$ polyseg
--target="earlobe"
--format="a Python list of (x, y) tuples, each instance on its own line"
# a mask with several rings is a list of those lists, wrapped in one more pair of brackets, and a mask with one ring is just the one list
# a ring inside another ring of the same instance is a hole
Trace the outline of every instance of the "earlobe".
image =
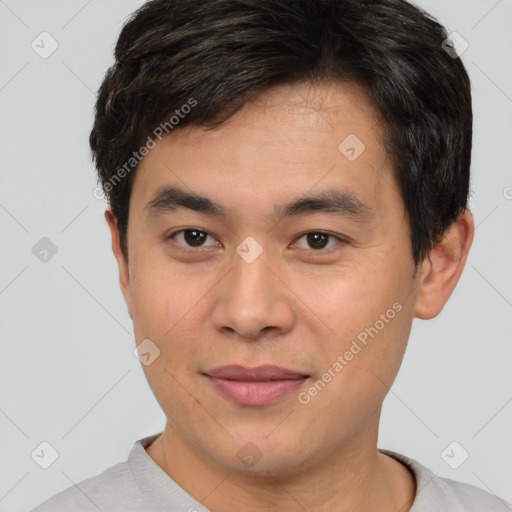
[(119, 276), (120, 288), (126, 303), (129, 315), (133, 320), (132, 312), (131, 289), (130, 284), (129, 267), (121, 248), (119, 231), (117, 225), (117, 220), (108, 208), (105, 212), (105, 218), (110, 230), (112, 243), (111, 244), (113, 253), (117, 262), (119, 270)]
[(460, 277), (466, 262), (468, 252), (472, 244), (474, 231), (474, 223), (472, 215), (468, 210), (464, 210), (457, 219), (446, 231), (441, 241), (435, 245), (429, 254), (421, 264), (419, 275), (419, 283), (414, 312), (414, 316), (421, 319), (430, 319), (436, 317), (442, 310), (452, 293)]

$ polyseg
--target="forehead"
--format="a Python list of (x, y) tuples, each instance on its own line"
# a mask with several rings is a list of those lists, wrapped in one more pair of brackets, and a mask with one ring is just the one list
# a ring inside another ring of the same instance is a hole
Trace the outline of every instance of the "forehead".
[(132, 200), (140, 210), (163, 184), (177, 184), (201, 195), (206, 195), (221, 204), (229, 203), (235, 210), (252, 204), (254, 211), (282, 203), (308, 192), (339, 186), (357, 196), (362, 202), (375, 204), (378, 210), (383, 185), (396, 188), (386, 154), (381, 143), (383, 130), (379, 117), (363, 90), (353, 83), (325, 85), (302, 84), (281, 86), (265, 91), (222, 124), (212, 129), (201, 126), (189, 126), (176, 130), (159, 142), (140, 163), (133, 185)]

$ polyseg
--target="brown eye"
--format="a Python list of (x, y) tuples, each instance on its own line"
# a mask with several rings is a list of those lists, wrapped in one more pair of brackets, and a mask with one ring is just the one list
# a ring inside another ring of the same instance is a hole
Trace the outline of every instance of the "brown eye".
[[(343, 241), (337, 237), (328, 233), (322, 232), (310, 232), (303, 235), (297, 240), (296, 244), (297, 246), (308, 250), (319, 251), (323, 249), (330, 248)], [(301, 240), (304, 240), (305, 242), (300, 243)]]
[(187, 230), (185, 231), (184, 232), (184, 239), (187, 243), (188, 244), (194, 247), (197, 247), (202, 245), (207, 236), (204, 232), (196, 230)]
[(205, 241), (210, 237), (214, 240), (207, 232), (201, 230), (193, 229), (184, 229), (175, 232), (168, 237), (174, 240), (180, 245), (187, 247), (194, 248), (208, 246), (212, 244), (205, 245)]
[(327, 244), (329, 237), (330, 236), (323, 233), (310, 233), (306, 235), (306, 237), (307, 241), (311, 248), (316, 249), (323, 249)]

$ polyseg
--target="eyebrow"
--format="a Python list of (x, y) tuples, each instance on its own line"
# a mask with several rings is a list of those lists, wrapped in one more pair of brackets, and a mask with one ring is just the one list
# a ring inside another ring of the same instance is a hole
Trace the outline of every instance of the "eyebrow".
[(309, 214), (318, 212), (333, 213), (351, 218), (354, 220), (363, 222), (371, 220), (374, 216), (371, 208), (362, 202), (352, 194), (338, 189), (330, 189), (311, 195), (306, 196), (277, 207), (278, 216), (285, 217), (307, 213)]
[[(374, 217), (373, 210), (350, 193), (339, 189), (329, 189), (315, 194), (305, 196), (281, 205), (276, 205), (274, 209), (277, 216), (281, 218), (304, 214), (323, 213), (332, 213), (347, 217), (360, 222), (367, 222)], [(186, 208), (208, 215), (226, 217), (229, 213), (228, 209), (208, 197), (184, 190), (176, 186), (163, 186), (158, 189), (152, 199), (143, 208), (153, 215), (174, 211), (178, 208)]]
[(146, 204), (144, 208), (151, 214), (158, 214), (176, 210), (178, 208), (187, 208), (199, 212), (211, 215), (226, 216), (228, 212), (223, 206), (208, 198), (194, 193), (188, 192), (176, 186), (163, 186), (158, 189), (153, 199)]

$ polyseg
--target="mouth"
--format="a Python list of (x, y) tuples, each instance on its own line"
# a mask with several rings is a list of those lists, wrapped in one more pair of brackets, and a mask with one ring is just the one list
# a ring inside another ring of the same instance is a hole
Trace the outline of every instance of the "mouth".
[(310, 375), (271, 365), (267, 365), (254, 368), (249, 368), (238, 365), (231, 365), (214, 369), (203, 374), (222, 395), (239, 404), (255, 406), (268, 405), (278, 401), (304, 385)]

